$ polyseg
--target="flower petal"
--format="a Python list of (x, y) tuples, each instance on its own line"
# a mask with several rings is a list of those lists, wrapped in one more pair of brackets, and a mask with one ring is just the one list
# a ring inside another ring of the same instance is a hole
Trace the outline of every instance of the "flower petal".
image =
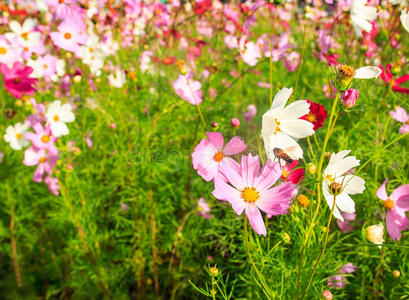
[(233, 155), (239, 153), (243, 151), (247, 148), (247, 146), (243, 140), (239, 137), (235, 136), (228, 142), (223, 150), (223, 153), (226, 155)]
[(378, 189), (376, 193), (376, 196), (380, 199), (386, 201), (388, 198), (386, 191), (386, 184), (387, 184), (389, 180), (388, 177)]
[(266, 236), (266, 230), (264, 222), (261, 214), (258, 208), (253, 204), (249, 204), (246, 209), (245, 212), (248, 219), (252, 228), (257, 234)]
[(207, 132), (206, 134), (210, 143), (211, 143), (215, 146), (218, 151), (221, 151), (224, 143), (224, 139), (222, 134), (219, 132)]
[(379, 67), (375, 66), (364, 66), (366, 67), (362, 67), (357, 70), (356, 71), (354, 78), (357, 79), (366, 79), (377, 78), (382, 72), (382, 71)]

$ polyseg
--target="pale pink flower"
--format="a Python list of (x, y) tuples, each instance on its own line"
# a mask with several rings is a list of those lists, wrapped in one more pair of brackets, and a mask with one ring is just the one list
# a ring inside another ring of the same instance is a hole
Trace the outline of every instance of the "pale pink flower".
[(398, 106), (396, 107), (396, 111), (390, 111), (389, 113), (392, 118), (399, 122), (404, 123), (399, 129), (399, 132), (402, 134), (409, 132), (409, 115), (402, 107)]
[(389, 179), (386, 179), (383, 183), (378, 189), (376, 194), (378, 198), (384, 201), (384, 207), (388, 210), (386, 216), (386, 227), (389, 234), (393, 240), (399, 240), (401, 236), (401, 231), (408, 229), (409, 222), (407, 218), (406, 213), (409, 209), (409, 184), (400, 186), (393, 191), (389, 197), (386, 192), (386, 185)]
[(198, 173), (204, 180), (209, 181), (213, 180), (218, 173), (218, 169), (221, 164), (225, 162), (233, 164), (237, 164), (230, 156), (241, 152), (245, 150), (247, 146), (242, 139), (236, 136), (229, 141), (223, 149), (224, 141), (223, 135), (219, 132), (207, 132), (207, 139), (203, 139), (195, 148), (192, 154), (192, 161), (194, 169), (196, 169)]
[(249, 104), (251, 105), (248, 105), (247, 109), (248, 110), (243, 113), (243, 116), (246, 121), (246, 122), (250, 122), (256, 115), (257, 113), (257, 109), (255, 105), (253, 104)]
[(250, 154), (247, 156), (242, 155), (240, 170), (230, 164), (221, 164), (219, 168), (221, 173), (227, 178), (228, 183), (223, 181), (219, 176), (214, 179), (215, 189), (212, 194), (219, 200), (227, 201), (231, 204), (234, 211), (240, 216), (244, 210), (252, 228), (258, 234), (266, 236), (266, 228), (260, 210), (271, 215), (278, 215), (286, 213), (291, 204), (290, 200), (294, 190), (294, 184), (289, 182), (282, 183), (274, 187), (272, 187), (279, 179), (282, 173), (280, 165), (269, 160), (263, 167), (260, 173), (260, 161), (258, 156), (253, 156)]
[(256, 43), (252, 42), (247, 42), (246, 37), (242, 36), (239, 41), (240, 54), (244, 62), (250, 66), (255, 66), (260, 58), (261, 58), (261, 52), (259, 47)]
[(172, 83), (173, 87), (175, 90), (176, 94), (193, 105), (198, 105), (202, 102), (202, 98), (201, 83), (197, 81), (194, 81), (186, 76), (186, 75), (179, 74), (179, 75), (178, 79), (174, 82)]
[(36, 133), (29, 132), (25, 134), (25, 139), (26, 139), (32, 142), (33, 146), (37, 148), (38, 149), (42, 149), (46, 150), (52, 155), (57, 155), (58, 151), (56, 147), (55, 148), (55, 143), (57, 139), (52, 134), (50, 126), (48, 126), (44, 128), (41, 124), (42, 123), (37, 123), (32, 126), (35, 132)]
[(32, 179), (36, 182), (41, 182), (44, 174), (51, 174), (52, 170), (55, 166), (58, 159), (56, 155), (52, 155), (48, 153), (45, 149), (36, 149), (35, 147), (31, 147), (26, 149), (24, 153), (24, 158), (23, 163), (27, 166), (37, 166), (37, 168)]
[(282, 61), (285, 68), (290, 72), (294, 72), (297, 68), (299, 64), (300, 60), (300, 54), (297, 52), (294, 51), (289, 54), (285, 56), (284, 55), (283, 61)]
[(47, 187), (51, 193), (57, 196), (59, 195), (60, 185), (59, 187), (58, 179), (47, 176), (44, 180), (45, 184), (46, 182)]
[(64, 19), (64, 20), (58, 27), (58, 32), (51, 32), (50, 35), (54, 43), (59, 47), (65, 50), (77, 53), (80, 48), (80, 45), (86, 44), (88, 37), (85, 31), (86, 27), (84, 23), (80, 18), (76, 17), (69, 17)]
[(204, 198), (200, 198), (198, 202), (198, 205), (196, 213), (197, 215), (201, 215), (202, 216), (206, 219), (212, 218), (211, 217), (210, 213), (211, 209), (209, 205)]

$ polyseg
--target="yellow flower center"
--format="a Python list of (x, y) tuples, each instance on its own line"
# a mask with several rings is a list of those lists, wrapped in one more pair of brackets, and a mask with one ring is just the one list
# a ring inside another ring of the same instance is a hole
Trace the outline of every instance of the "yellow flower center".
[(282, 176), (285, 178), (287, 178), (288, 174), (287, 170), (284, 168), (283, 167)]
[(50, 136), (46, 135), (44, 135), (41, 139), (42, 142), (44, 143), (48, 143), (50, 139)]
[(275, 118), (274, 121), (276, 125), (274, 133), (275, 134), (280, 131), (280, 126), (279, 128), (280, 122), (278, 121), (279, 120)]
[(43, 66), (44, 69), (47, 69), (48, 67), (47, 63), (46, 65), (45, 63)]
[(25, 32), (20, 35), (23, 39), (27, 40), (28, 38), (28, 32)]
[(68, 32), (64, 34), (64, 38), (67, 39), (71, 39), (72, 36), (70, 32), (69, 34)]
[(59, 116), (57, 115), (56, 114), (53, 118), (54, 121), (57, 122), (59, 121)]
[(306, 118), (307, 120), (312, 123), (316, 121), (316, 116), (314, 114), (310, 113), (306, 116)]
[(222, 161), (223, 157), (224, 159), (224, 155), (223, 152), (219, 151), (221, 152), (217, 152), (214, 156), (215, 157), (213, 157), (215, 161), (219, 162)]
[(306, 207), (310, 204), (310, 200), (309, 199), (306, 195), (300, 194), (297, 198), (297, 200), (301, 206)]
[(7, 49), (3, 47), (0, 47), (0, 54), (4, 55), (5, 54), (7, 53)]
[(43, 163), (47, 160), (46, 159), (45, 157), (41, 157), (39, 161), (42, 163)]
[(245, 202), (253, 203), (259, 199), (259, 194), (254, 187), (246, 187), (241, 191), (241, 195), (242, 199), (244, 199)]
[(19, 141), (22, 137), (22, 134), (21, 133), (17, 133), (16, 136), (16, 137)]
[(338, 67), (339, 72), (346, 77), (351, 77), (355, 76), (355, 69), (353, 67), (346, 65), (342, 65)]
[(332, 182), (330, 183), (334, 182), (334, 179), (332, 175), (327, 175), (326, 177), (328, 181)]
[(388, 198), (384, 203), (384, 207), (388, 209), (392, 209), (393, 208), (395, 204), (394, 201), (393, 201)]

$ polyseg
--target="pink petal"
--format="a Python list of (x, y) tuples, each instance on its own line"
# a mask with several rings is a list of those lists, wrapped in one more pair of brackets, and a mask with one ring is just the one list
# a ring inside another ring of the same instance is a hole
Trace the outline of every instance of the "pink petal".
[(225, 149), (224, 147), (223, 153), (226, 155), (232, 155), (237, 154), (243, 151), (247, 148), (247, 146), (243, 140), (239, 137), (235, 136), (227, 143)]
[(399, 85), (409, 80), (409, 74), (407, 74), (403, 76), (394, 80), (394, 83)]
[(254, 178), (258, 175), (260, 168), (260, 161), (258, 156), (257, 155), (253, 157), (250, 152), (250, 154), (246, 156), (244, 155), (242, 156), (241, 161), (241, 175), (242, 175), (247, 186), (253, 186), (254, 180)]
[(386, 191), (386, 185), (389, 180), (390, 179), (386, 179), (383, 183), (378, 189), (376, 193), (376, 196), (380, 199), (386, 201), (388, 198)]
[(260, 196), (260, 199), (256, 201), (256, 206), (265, 212), (270, 215), (278, 215), (286, 213), (287, 210), (291, 204), (290, 200), (292, 197), (295, 185), (291, 182), (287, 182), (279, 185), (270, 189), (259, 192)]
[(215, 189), (212, 193), (216, 198), (223, 201), (227, 201), (232, 204), (232, 207), (235, 212), (239, 215), (242, 213), (246, 206), (246, 204), (242, 198), (241, 197), (241, 193), (223, 181), (218, 178), (215, 178), (214, 182), (215, 186)]
[(268, 160), (263, 167), (260, 173), (259, 177), (255, 178), (254, 185), (258, 191), (262, 191), (269, 188), (270, 187), (280, 178), (282, 174), (282, 170), (280, 164), (277, 162), (273, 162), (270, 160)]
[(245, 181), (236, 169), (229, 164), (220, 164), (219, 166), (219, 170), (227, 179), (234, 187), (241, 191), (242, 190), (247, 186)]
[(400, 134), (404, 134), (409, 132), (409, 124), (405, 124), (399, 128), (399, 132)]
[(409, 120), (409, 117), (406, 111), (402, 107), (398, 106), (397, 108), (396, 106), (396, 111), (390, 111), (389, 113), (392, 118), (399, 122), (405, 123), (406, 122)]
[(391, 210), (387, 213), (386, 218), (386, 224), (387, 230), (389, 234), (393, 240), (399, 240), (401, 236), (401, 230), (405, 230), (408, 226), (408, 220), (406, 217), (406, 215), (402, 216), (397, 213), (393, 210)]
[(396, 206), (400, 208), (405, 210), (409, 210), (409, 184), (405, 185), (403, 185), (397, 188), (393, 191), (391, 195), (391, 199), (395, 201)]
[(247, 217), (249, 221), (251, 226), (253, 229), (257, 234), (266, 236), (266, 230), (264, 222), (261, 214), (259, 210), (254, 204), (249, 204), (251, 205), (248, 205), (245, 211)]
[(211, 143), (215, 146), (218, 151), (221, 151), (223, 147), (224, 143), (224, 139), (222, 134), (219, 132), (207, 132), (206, 134), (210, 143)]

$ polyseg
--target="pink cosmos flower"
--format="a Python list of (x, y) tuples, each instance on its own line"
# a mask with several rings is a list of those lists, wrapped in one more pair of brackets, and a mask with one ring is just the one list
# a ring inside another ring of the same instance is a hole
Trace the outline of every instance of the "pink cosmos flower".
[(32, 142), (33, 146), (37, 148), (38, 149), (42, 149), (46, 150), (52, 155), (57, 155), (58, 151), (54, 144), (57, 140), (58, 139), (54, 137), (53, 138), (51, 130), (49, 125), (45, 128), (40, 124), (42, 123), (37, 123), (33, 125), (34, 132), (36, 133), (29, 132), (25, 134), (25, 138), (30, 141)]
[(77, 0), (46, 0), (47, 4), (51, 7), (53, 7), (55, 11), (56, 17), (61, 19), (65, 19), (65, 18), (73, 15), (73, 12), (71, 6), (77, 2)]
[(210, 206), (209, 205), (204, 198), (200, 198), (198, 202), (198, 205), (196, 213), (197, 215), (201, 215), (202, 216), (206, 219), (208, 219), (212, 217), (209, 213), (211, 210)]
[(219, 200), (227, 201), (231, 204), (234, 211), (240, 216), (244, 210), (252, 228), (258, 234), (266, 236), (266, 228), (261, 214), (260, 209), (266, 213), (272, 215), (277, 215), (284, 214), (292, 203), (289, 201), (292, 196), (294, 189), (294, 184), (289, 182), (282, 183), (274, 187), (271, 186), (279, 180), (281, 174), (281, 168), (279, 163), (274, 163), (269, 160), (263, 167), (260, 173), (260, 161), (258, 156), (253, 156), (250, 154), (247, 156), (242, 155), (240, 169), (235, 168), (230, 164), (221, 164), (219, 168), (221, 173), (226, 177), (229, 183), (224, 182), (220, 177), (214, 177), (215, 189), (212, 194)]
[(283, 166), (282, 173), (282, 179), (291, 182), (295, 184), (297, 184), (304, 179), (305, 174), (305, 170), (302, 168), (296, 168), (298, 164), (298, 160), (294, 160), (291, 164), (287, 164)]
[(351, 274), (355, 272), (355, 271), (358, 267), (353, 265), (352, 263), (346, 263), (338, 272), (338, 273), (333, 276), (329, 278), (327, 283), (329, 287), (331, 286), (336, 289), (342, 288), (345, 287), (347, 282), (344, 274)]
[(45, 184), (46, 182), (47, 187), (51, 193), (57, 196), (59, 195), (60, 185), (59, 187), (58, 179), (47, 176), (44, 180)]
[(247, 109), (248, 110), (243, 113), (243, 116), (246, 121), (246, 122), (250, 122), (256, 115), (257, 113), (257, 109), (255, 105), (253, 104), (249, 104), (251, 105), (248, 105)]
[(389, 113), (392, 118), (399, 122), (405, 123), (400, 127), (399, 132), (402, 134), (409, 132), (409, 115), (402, 107), (398, 106), (396, 109), (396, 111), (390, 111)]
[(246, 36), (242, 36), (239, 41), (240, 54), (244, 62), (250, 66), (255, 66), (260, 58), (261, 58), (261, 52), (259, 47), (256, 43), (252, 42), (247, 42)]
[(284, 57), (282, 61), (285, 68), (290, 72), (294, 72), (297, 68), (299, 64), (300, 60), (300, 54), (297, 52), (293, 51)]
[(342, 233), (347, 233), (351, 232), (354, 228), (354, 227), (350, 222), (355, 220), (356, 218), (356, 214), (354, 213), (348, 213), (344, 212), (343, 214), (342, 212), (342, 216), (344, 220), (345, 221), (337, 220), (337, 224)]
[(386, 216), (386, 227), (389, 234), (393, 240), (399, 240), (401, 236), (401, 231), (408, 229), (409, 221), (406, 216), (406, 213), (409, 209), (409, 184), (400, 186), (393, 191), (389, 197), (386, 192), (386, 185), (389, 180), (390, 179), (386, 179), (383, 183), (378, 189), (376, 194), (378, 198), (384, 201), (384, 207), (388, 210)]
[(35, 78), (30, 78), (29, 76), (34, 70), (30, 67), (26, 67), (20, 62), (15, 62), (12, 69), (7, 66), (8, 65), (2, 64), (0, 66), (0, 70), (3, 76), (5, 88), (16, 98), (21, 98), (23, 94), (32, 95), (35, 91), (34, 85), (39, 81)]
[(54, 43), (59, 47), (65, 50), (70, 51), (75, 53), (79, 50), (80, 46), (86, 43), (88, 38), (87, 34), (85, 32), (86, 27), (83, 21), (77, 17), (67, 17), (58, 27), (58, 32), (51, 32), (50, 35)]
[(199, 105), (202, 101), (202, 95), (201, 86), (200, 82), (196, 81), (193, 81), (190, 79), (185, 75), (179, 74), (179, 75), (178, 79), (174, 82), (173, 81), (172, 85), (175, 90), (176, 94), (193, 105)]
[(240, 153), (245, 150), (247, 146), (242, 139), (236, 136), (229, 141), (223, 149), (224, 141), (223, 135), (219, 132), (206, 132), (207, 139), (203, 139), (195, 148), (192, 157), (193, 167), (204, 180), (209, 181), (213, 180), (218, 173), (219, 167), (222, 163), (227, 162), (234, 165), (234, 164), (238, 165), (233, 159), (228, 156)]
[(57, 156), (46, 153), (48, 152), (44, 149), (36, 149), (35, 147), (31, 147), (25, 150), (23, 163), (27, 166), (37, 166), (37, 168), (32, 179), (36, 182), (41, 182), (43, 178), (44, 173), (51, 174), (52, 170), (55, 166), (57, 161)]

